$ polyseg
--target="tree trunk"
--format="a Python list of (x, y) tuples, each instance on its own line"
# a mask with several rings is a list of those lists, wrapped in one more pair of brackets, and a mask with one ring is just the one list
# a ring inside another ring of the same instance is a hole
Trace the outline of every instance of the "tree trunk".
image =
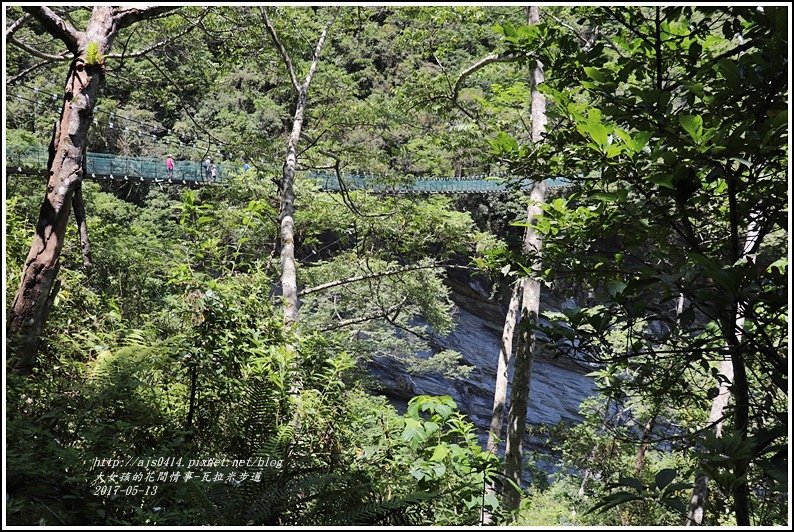
[[(107, 54), (117, 33), (124, 27), (147, 16), (157, 14), (175, 8), (166, 6), (147, 8), (120, 8), (105, 6), (95, 6), (85, 32), (80, 32), (48, 8), (39, 6), (25, 6), (24, 10), (30, 14), (54, 37), (62, 40), (74, 55), (65, 83), (63, 105), (49, 145), (48, 182), (31, 248), (25, 262), (20, 284), (11, 307), (8, 320), (7, 337), (12, 358), (8, 365), (14, 372), (25, 374), (31, 371), (34, 364), (41, 334), (48, 315), (48, 301), (53, 300), (53, 290), (70, 211), (73, 205), (77, 213), (85, 257), (90, 261), (90, 251), (87, 246), (87, 229), (81, 195), (73, 202), (75, 192), (80, 190), (84, 173), (86, 141), (101, 82), (104, 78), (104, 65), (101, 58)], [(89, 43), (95, 45), (98, 53), (92, 64), (86, 54)]]
[(486, 446), (486, 450), (494, 454), (497, 452), (498, 440), (501, 436), (504, 414), (504, 410), (507, 394), (509, 364), (512, 356), (514, 334), (521, 297), (521, 283), (516, 283), (513, 289), (504, 325), (497, 367), (491, 423)]
[[(740, 436), (742, 442), (746, 442), (748, 437), (749, 419), (749, 387), (741, 342), (742, 335), (737, 330), (742, 330), (744, 325), (743, 311), (736, 305), (735, 309), (736, 321), (736, 327), (729, 336), (729, 342), (731, 353), (731, 363), (733, 367), (733, 385), (731, 389), (734, 400), (734, 429)], [(747, 472), (749, 468), (749, 458), (736, 458), (734, 465), (734, 475), (737, 480), (734, 485), (733, 490), (735, 519), (738, 526), (750, 526), (750, 513), (749, 490), (747, 479)]]
[(281, 259), (280, 257), (282, 295), (285, 301), (284, 314), (284, 320), (286, 324), (292, 324), (298, 320), (298, 303), (295, 252), (294, 233), (294, 187), (295, 171), (297, 160), (297, 147), (302, 127), (306, 102), (306, 85), (299, 91), (292, 131), (289, 139), (282, 181), (282, 197), (280, 215)]
[[(486, 450), (497, 455), (498, 441), (501, 436), (504, 417), (504, 409), (507, 396), (508, 376), (508, 370), (513, 349), (513, 339), (521, 297), (521, 282), (517, 282), (513, 288), (504, 325), (500, 350), (497, 365), (496, 379), (494, 389), (494, 399), (491, 423), (486, 446)], [(481, 525), (491, 525), (493, 521), (493, 515), (483, 508), (481, 514)], [(496, 494), (496, 489), (493, 483), (487, 483), (485, 487), (486, 494)]]
[[(730, 397), (729, 386), (734, 381), (732, 360), (728, 359), (721, 363), (719, 373), (725, 376), (726, 381), (720, 381), (717, 395), (713, 401), (709, 417), (708, 424), (714, 426), (714, 433), (717, 438), (721, 438), (725, 414)], [(703, 521), (705, 506), (709, 490), (708, 486), (710, 478), (702, 471), (696, 478), (685, 523), (685, 525), (702, 525)]]
[[(85, 41), (79, 56), (71, 65), (64, 92), (64, 102), (58, 124), (54, 132), (50, 145), (49, 177), (46, 195), (39, 212), (39, 218), (31, 248), (26, 260), (20, 285), (13, 302), (10, 315), (8, 333), (15, 359), (12, 367), (15, 372), (28, 373), (32, 368), (46, 318), (44, 310), (56, 276), (74, 192), (80, 188), (85, 164), (83, 153), (100, 83), (103, 76), (101, 67), (95, 65), (89, 66), (85, 64)], [(99, 50), (107, 51), (107, 46)]]
[[(190, 385), (189, 402), (186, 423), (186, 430), (192, 431), (193, 427), (193, 421), (196, 403), (197, 385), (197, 367), (195, 364), (191, 366), (190, 373)], [(192, 440), (192, 433), (190, 437)]]
[[(540, 282), (531, 278), (525, 278), (521, 282), (523, 288), (518, 340), (516, 350), (510, 404), (508, 413), (505, 458), (505, 476), (520, 487), (523, 467), (523, 442), (529, 397), (531, 373), (535, 350), (535, 329), (539, 314), (540, 292)], [(533, 188), (530, 194), (531, 203), (528, 209), (528, 220), (530, 224), (543, 213), (539, 205), (545, 200), (546, 186), (545, 182), (539, 182)], [(525, 233), (524, 248), (525, 253), (534, 252), (539, 255), (541, 251), (542, 239), (530, 225)], [(520, 501), (520, 493), (510, 486), (505, 486), (504, 500), (507, 511), (517, 509)]]
[(634, 474), (639, 475), (643, 469), (648, 448), (650, 444), (650, 438), (655, 425), (656, 420), (658, 416), (658, 410), (655, 411), (647, 422), (644, 428), (642, 438), (635, 461)]
[[(737, 302), (733, 309), (733, 318), (725, 328), (729, 346), (729, 356), (720, 364), (719, 373), (725, 376), (725, 381), (718, 382), (718, 392), (712, 403), (708, 424), (714, 426), (714, 433), (717, 438), (721, 437), (727, 408), (731, 395), (731, 385), (736, 401), (736, 409), (734, 420), (737, 429), (742, 435), (743, 441), (747, 436), (747, 421), (749, 406), (747, 394), (748, 387), (741, 347), (745, 318), (744, 313)], [(684, 526), (703, 525), (705, 506), (708, 497), (710, 480), (707, 474), (701, 471), (696, 478), (687, 514), (684, 522)], [(749, 494), (746, 480), (737, 484), (734, 490), (734, 507), (738, 526), (749, 526)], [(734, 244), (734, 256), (745, 255), (753, 250), (761, 237), (755, 222), (750, 222), (743, 250), (738, 250), (738, 244)], [(739, 478), (745, 475), (749, 465), (744, 461), (738, 461), (734, 469), (734, 474)]]
[[(531, 372), (535, 351), (535, 329), (539, 314), (540, 292), (540, 284), (536, 279), (528, 277), (522, 280), (522, 299), (518, 341), (516, 352), (510, 406), (508, 413), (507, 438), (505, 456), (505, 477), (520, 487), (523, 468), (523, 439), (526, 423), (526, 414), (529, 397)], [(540, 181), (531, 189), (527, 214), (527, 225), (523, 245), (523, 253), (535, 255), (534, 271), (539, 272), (542, 246), (542, 239), (532, 226), (535, 218), (542, 215), (541, 205), (545, 200), (547, 186), (545, 181)], [(545, 98), (537, 87), (544, 81), (543, 64), (537, 60), (532, 73), (531, 115), (532, 119), (532, 143), (542, 142), (546, 123)], [(506, 510), (510, 511), (518, 508), (521, 494), (511, 486), (506, 485), (503, 496)], [(529, 24), (538, 24), (540, 20), (539, 7), (530, 5), (528, 19)]]
[(299, 306), (296, 273), (294, 230), (294, 203), (295, 199), (294, 183), (297, 160), (297, 148), (302, 128), (307, 100), (308, 89), (318, 66), (320, 57), (329, 30), (335, 19), (333, 15), (322, 31), (313, 52), (313, 59), (303, 83), (299, 83), (291, 58), (276, 32), (264, 8), (260, 8), (264, 24), (273, 42), (281, 56), (297, 94), (295, 114), (291, 133), (288, 143), (281, 185), (282, 198), (279, 218), (281, 247), (280, 261), (281, 271), (280, 281), (284, 300), (284, 323), (289, 326), (298, 321), (298, 310)]

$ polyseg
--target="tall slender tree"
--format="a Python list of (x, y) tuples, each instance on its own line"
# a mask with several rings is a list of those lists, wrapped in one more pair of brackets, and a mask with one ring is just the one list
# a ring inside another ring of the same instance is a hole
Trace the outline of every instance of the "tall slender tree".
[(335, 19), (333, 14), (323, 29), (313, 50), (312, 60), (304, 80), (300, 82), (290, 55), (281, 41), (268, 15), (267, 9), (261, 7), (261, 15), (266, 28), (284, 63), (296, 94), (296, 104), (291, 133), (288, 142), (281, 183), (281, 203), (279, 219), (281, 251), (280, 258), (282, 295), (285, 301), (284, 312), (284, 322), (289, 325), (297, 322), (299, 305), (296, 273), (297, 269), (295, 257), (294, 225), (295, 199), (294, 185), (299, 141), (306, 111), (308, 90), (317, 69), (328, 32)]
[[(541, 286), (538, 280), (531, 277), (526, 277), (521, 280), (522, 287), (521, 308), (518, 327), (519, 331), (508, 415), (505, 457), (505, 476), (520, 487), (523, 467), (523, 439), (526, 423), (526, 414), (529, 396), (532, 365), (535, 353), (535, 333), (539, 312)], [(538, 181), (531, 190), (527, 212), (527, 226), (523, 243), (523, 251), (536, 257), (533, 268), (538, 273), (540, 269), (540, 259), (542, 248), (542, 237), (533, 227), (533, 221), (542, 214), (541, 205), (545, 200), (547, 186), (544, 181)], [(545, 97), (537, 88), (544, 80), (543, 64), (537, 59), (531, 78), (531, 129), (533, 143), (542, 142), (547, 119)], [(510, 486), (506, 486), (504, 497), (506, 509), (511, 510), (518, 508), (521, 494)], [(528, 20), (530, 24), (540, 24), (540, 15), (538, 6), (530, 6)]]

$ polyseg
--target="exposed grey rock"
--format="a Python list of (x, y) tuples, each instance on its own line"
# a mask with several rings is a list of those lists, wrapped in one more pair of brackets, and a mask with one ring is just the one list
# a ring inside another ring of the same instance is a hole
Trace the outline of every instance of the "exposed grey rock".
[[(414, 395), (450, 395), (464, 414), (477, 426), (481, 442), (484, 443), (490, 423), (497, 356), (506, 309), (490, 298), (490, 289), (481, 281), (469, 279), (451, 279), (451, 296), (455, 304), (456, 328), (448, 335), (434, 337), (440, 347), (457, 351), (462, 355), (463, 363), (475, 367), (467, 377), (450, 380), (437, 373), (409, 375), (401, 362), (389, 357), (377, 357), (370, 365), (370, 370), (380, 383), (378, 391), (403, 408)], [(594, 368), (568, 357), (554, 358), (541, 350), (533, 365), (527, 420), (529, 424), (557, 423), (564, 419), (575, 424), (582, 420), (578, 411), (581, 402), (595, 392), (592, 379), (584, 375)], [(562, 301), (550, 294), (542, 300), (542, 310), (557, 310), (564, 305), (572, 306), (576, 303), (570, 299)]]

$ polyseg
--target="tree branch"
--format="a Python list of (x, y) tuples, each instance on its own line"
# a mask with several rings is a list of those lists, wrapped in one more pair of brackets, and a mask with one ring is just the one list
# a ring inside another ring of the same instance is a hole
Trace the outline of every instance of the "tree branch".
[(54, 37), (59, 39), (64, 42), (68, 49), (72, 54), (77, 55), (80, 32), (73, 27), (70, 23), (64, 20), (49, 8), (44, 6), (23, 6), (22, 9), (42, 24), (48, 32)]
[(14, 83), (25, 76), (31, 72), (49, 64), (53, 63), (55, 61), (47, 59), (35, 64), (30, 67), (11, 77), (6, 79), (6, 84), (9, 85)]
[(118, 8), (114, 9), (113, 16), (118, 26), (119, 30), (143, 19), (150, 19), (178, 8), (180, 6), (152, 6), (143, 8)]
[(365, 280), (383, 277), (407, 272), (425, 269), (446, 268), (460, 268), (467, 269), (470, 267), (464, 266), (436, 264), (430, 265), (413, 265), (401, 268), (368, 274), (355, 276), (339, 280), (332, 281), (313, 287), (302, 290), (298, 295), (303, 296), (320, 291), (350, 283)]
[(170, 43), (187, 34), (198, 26), (209, 11), (210, 7), (207, 7), (195, 22), (189, 24), (179, 32), (150, 46), (135, 52), (127, 53), (124, 52), (120, 53), (107, 54), (106, 57), (113, 59), (124, 59), (140, 57), (149, 53)]
[(59, 55), (49, 54), (36, 49), (23, 41), (20, 40), (13, 36), (8, 36), (7, 41), (36, 57), (47, 60), (51, 62), (56, 61), (62, 61), (69, 60), (68, 51), (63, 52)]
[(277, 48), (287, 68), (291, 80), (296, 91), (300, 92), (301, 87), (299, 83), (291, 60), (287, 52), (276, 33), (264, 7), (260, 6), (260, 12), (267, 31)]
[(83, 260), (83, 266), (85, 270), (90, 270), (93, 265), (87, 226), (85, 208), (82, 192), (82, 183), (75, 190), (72, 200), (72, 204), (77, 224)]
[(481, 59), (469, 67), (460, 74), (454, 85), (452, 92), (450, 96), (453, 102), (457, 102), (458, 96), (464, 82), (470, 75), (490, 64), (498, 62), (510, 62), (523, 59), (525, 57), (513, 54), (491, 54)]
[[(739, 54), (756, 46), (756, 40), (749, 40), (727, 51), (713, 57), (698, 67), (697, 70), (701, 71), (714, 65), (724, 58)], [(680, 80), (667, 86), (664, 90), (668, 91), (672, 91), (693, 78), (689, 76), (682, 76)]]
[(377, 313), (369, 314), (340, 321), (332, 325), (330, 325), (321, 329), (322, 333), (352, 325), (383, 318), (389, 318), (390, 314), (402, 308), (402, 306), (406, 303), (408, 298), (406, 296), (401, 302)]
[(25, 13), (16, 21), (11, 24), (6, 30), (6, 39), (8, 39), (25, 24), (30, 17), (30, 13)]
[(335, 21), (336, 13), (334, 14), (324, 28), (319, 38), (313, 54), (313, 60), (303, 85), (304, 89), (308, 87), (317, 68), (321, 52), (324, 46), (328, 31)]
[(602, 8), (615, 20), (625, 27), (627, 29), (638, 37), (650, 47), (653, 48), (656, 46), (649, 40), (649, 37), (639, 32), (636, 28), (623, 18), (622, 14), (617, 13), (613, 11), (608, 7)]

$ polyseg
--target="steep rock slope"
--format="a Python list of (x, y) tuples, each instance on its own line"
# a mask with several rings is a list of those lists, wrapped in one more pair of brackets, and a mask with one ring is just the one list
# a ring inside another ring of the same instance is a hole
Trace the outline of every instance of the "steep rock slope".
[[(379, 383), (377, 390), (402, 408), (413, 396), (423, 394), (452, 396), (458, 406), (476, 425), (483, 441), (490, 423), (497, 358), (499, 351), (501, 333), (506, 312), (504, 306), (491, 299), (488, 286), (484, 282), (464, 276), (454, 276), (448, 282), (455, 307), (456, 328), (446, 337), (434, 335), (439, 347), (458, 351), (463, 356), (463, 363), (475, 367), (466, 378), (448, 379), (438, 373), (409, 374), (401, 362), (389, 357), (376, 358), (370, 365), (370, 370)], [(529, 424), (559, 423), (562, 419), (576, 424), (581, 418), (578, 411), (582, 401), (595, 392), (592, 379), (584, 375), (594, 369), (588, 365), (565, 357), (555, 358), (543, 350), (534, 361), (527, 418)], [(552, 294), (544, 293), (541, 305), (542, 310), (557, 309), (571, 303)]]

